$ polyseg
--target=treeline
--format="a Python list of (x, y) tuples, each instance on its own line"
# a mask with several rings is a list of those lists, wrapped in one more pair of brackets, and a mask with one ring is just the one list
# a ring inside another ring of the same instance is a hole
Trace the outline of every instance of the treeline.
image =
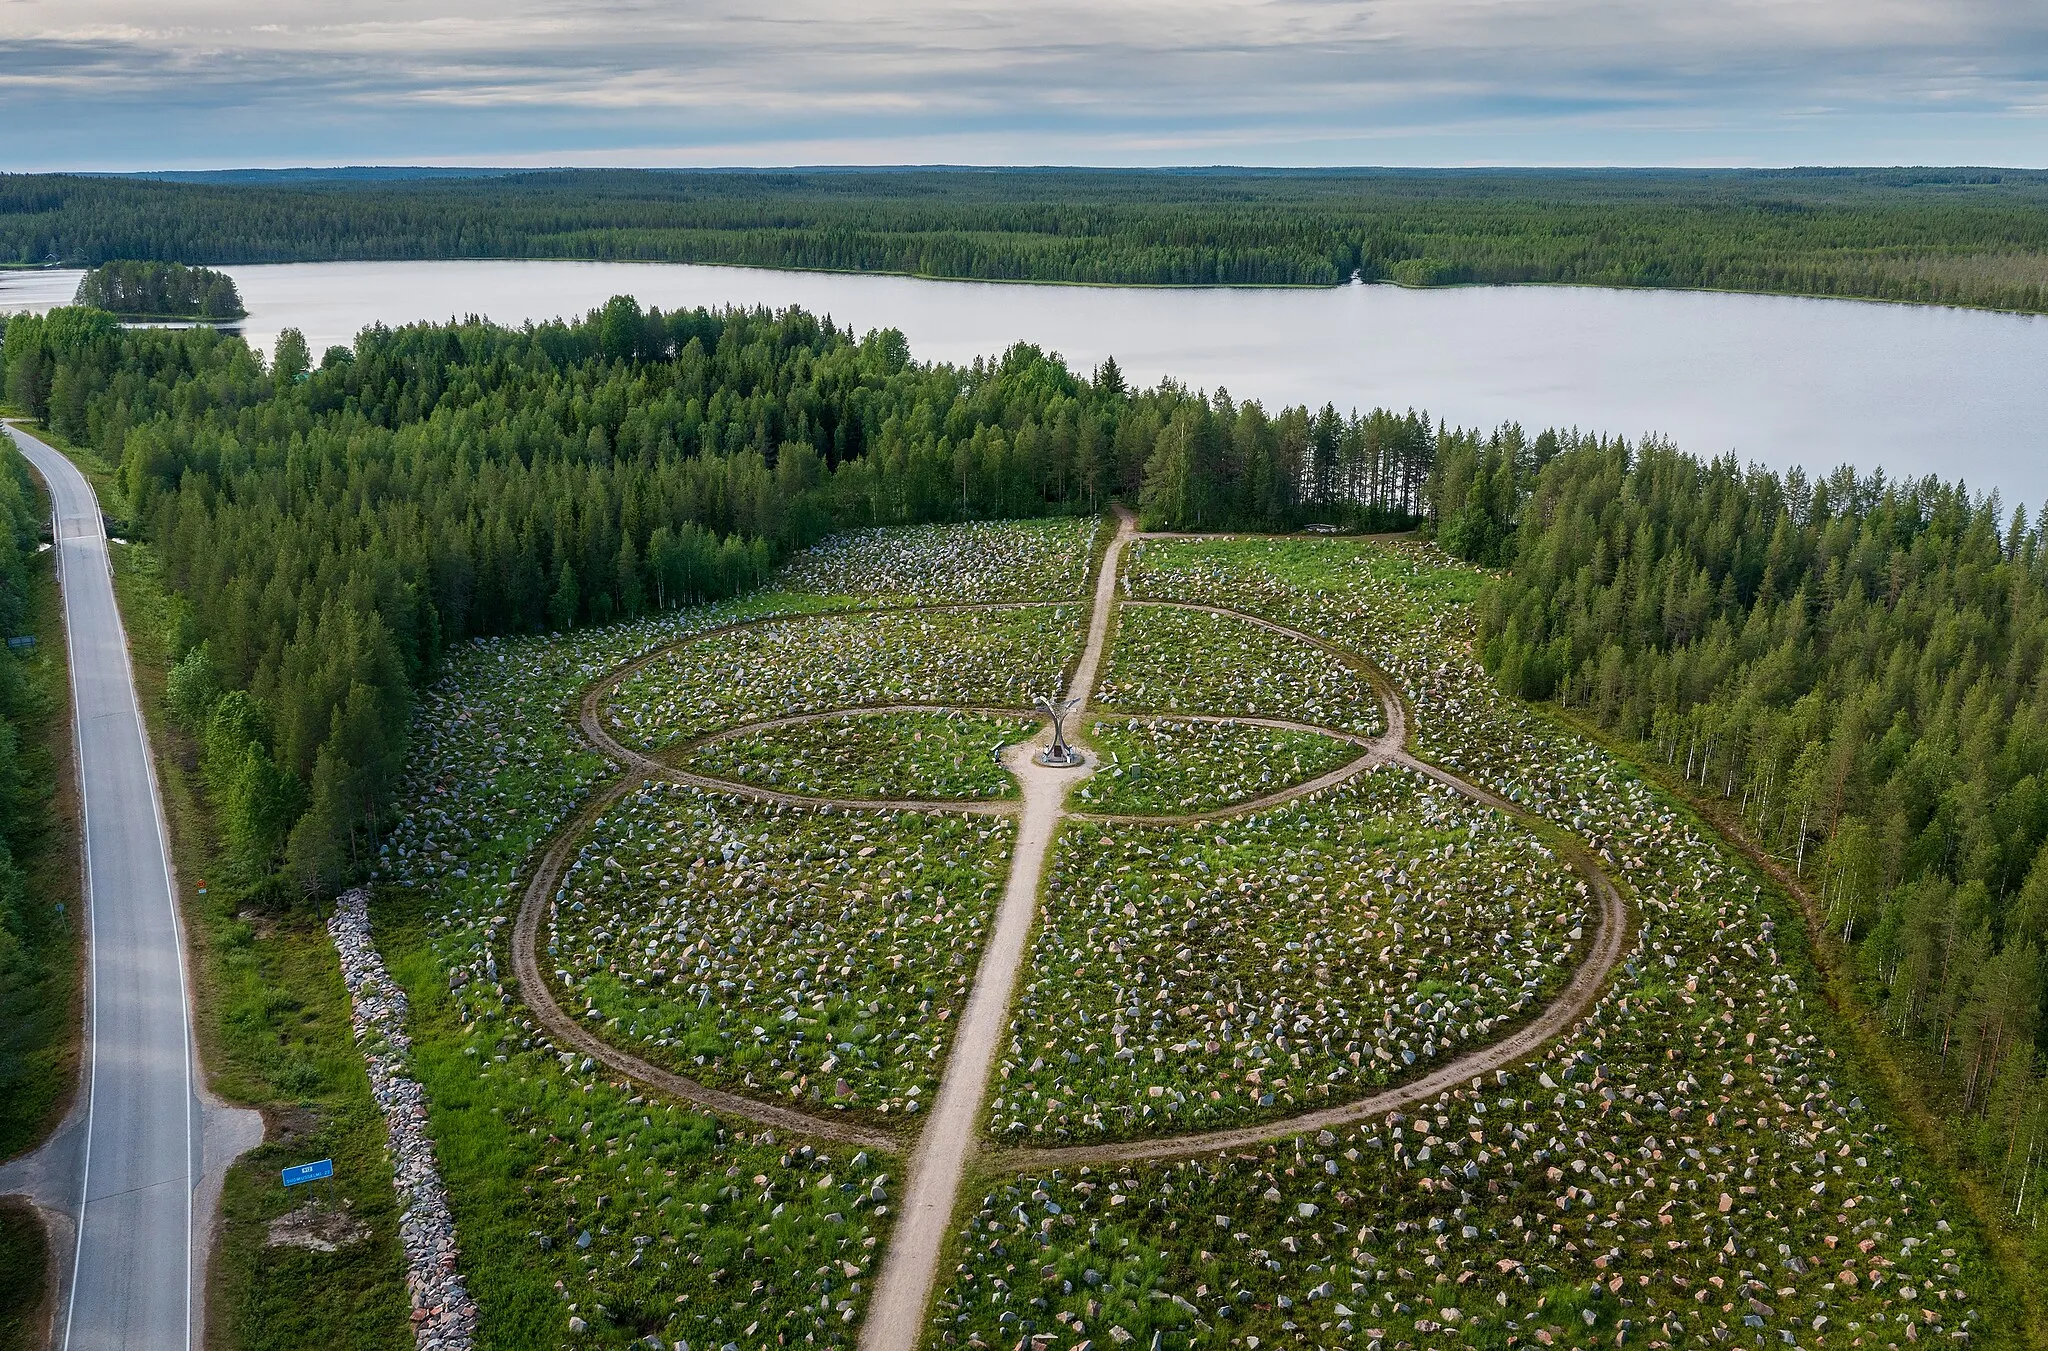
[[(29, 903), (16, 859), (38, 843), (43, 829), (43, 803), (48, 791), (44, 773), (32, 765), (31, 738), (23, 734), (28, 721), (50, 713), (24, 674), (22, 660), (9, 650), (0, 653), (0, 992), (18, 982), (28, 947)], [(0, 636), (11, 638), (27, 634), (29, 571), (43, 523), (23, 459), (10, 453), (0, 471)]]
[(75, 305), (100, 309), (130, 318), (224, 320), (243, 317), (246, 313), (234, 281), (225, 274), (205, 267), (188, 267), (176, 262), (117, 260), (95, 266), (81, 278), (74, 300)]
[(2014, 170), (1497, 171), (977, 170), (756, 172), (560, 171), (460, 177), (241, 177), (207, 183), (44, 175), (0, 176), (0, 261), (86, 265), (133, 258), (221, 264), (352, 259), (519, 258), (633, 259), (897, 273), (935, 277), (1167, 285), (1335, 285), (1355, 277), (1415, 284), (1534, 282), (1725, 289), (1947, 303), (2035, 311), (2048, 307), (2048, 173)]
[(129, 526), (155, 545), (186, 612), (172, 635), (171, 703), (201, 746), (201, 769), (240, 874), (326, 890), (363, 869), (400, 774), (411, 695), (452, 646), (474, 637), (604, 623), (757, 586), (788, 552), (840, 527), (1101, 510), (1112, 497), (1144, 501), (1148, 518), (1171, 526), (1279, 528), (1315, 519), (1378, 528), (1416, 520), (1439, 437), (1419, 415), (1277, 412), (1167, 386), (1132, 392), (1112, 361), (1084, 379), (1030, 346), (966, 367), (915, 363), (898, 332), (855, 336), (800, 311), (648, 312), (622, 297), (581, 321), (513, 330), (478, 323), (371, 330), (313, 363), (297, 333), (285, 332), (271, 361), (217, 330), (124, 330), (102, 311), (69, 308), (11, 320), (0, 353), (7, 398), (114, 466)]
[[(50, 662), (51, 657), (0, 649), (0, 1158), (30, 1145), (44, 1124), (54, 1086), (49, 1080), (50, 1039), (68, 1015), (63, 1001), (68, 956), (61, 941), (67, 921), (47, 894), (33, 895), (24, 869), (51, 848), (51, 803), (56, 769), (36, 730), (62, 714), (54, 705), (47, 664), (41, 677), (31, 672), (30, 662)], [(0, 468), (0, 637), (30, 636), (30, 576), (44, 518), (21, 456), (8, 454)]]
[(1559, 701), (1628, 738), (1738, 816), (1749, 835), (1803, 877), (1852, 951), (1890, 1030), (1917, 1046), (1952, 1088), (1961, 1134), (2018, 1216), (2038, 1225), (2048, 1142), (2048, 1008), (2042, 947), (2048, 944), (2048, 519), (1930, 478), (1895, 482), (1842, 470), (1820, 480), (1692, 458), (1662, 444), (1574, 441), (1543, 468), (1524, 463), (1494, 522), (1519, 521), (1502, 556), (1513, 571), (1486, 591), (1481, 620), (1484, 660), (1511, 692)]

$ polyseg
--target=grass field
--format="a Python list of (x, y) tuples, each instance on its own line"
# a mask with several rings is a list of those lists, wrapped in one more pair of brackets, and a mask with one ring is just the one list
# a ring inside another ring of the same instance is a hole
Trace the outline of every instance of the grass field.
[[(694, 1346), (850, 1345), (890, 1226), (902, 1159), (778, 1140), (750, 1125), (660, 1103), (553, 1044), (511, 994), (506, 928), (528, 858), (595, 785), (616, 771), (572, 731), (571, 708), (586, 685), (609, 669), (672, 644), (707, 651), (728, 640), (689, 638), (737, 621), (863, 606), (905, 591), (971, 603), (1074, 591), (1097, 534), (1094, 521), (976, 531), (973, 549), (934, 530), (870, 532), (835, 543), (833, 572), (792, 567), (777, 590), (625, 626), (471, 645), (420, 700), (402, 824), (387, 841), (375, 915), (380, 951), (412, 1001), (413, 1068), (423, 1084), (486, 1347), (560, 1346), (577, 1320), (596, 1345), (652, 1335)], [(927, 1019), (956, 994), (975, 947), (955, 951), (991, 879), (956, 887), (932, 835), (884, 851), (866, 815), (798, 819), (723, 803), (712, 814), (658, 813), (588, 856), (591, 876), (564, 886), (644, 910), (661, 892), (695, 895), (691, 863), (704, 857), (706, 879), (687, 944), (669, 919), (650, 958), (642, 937), (608, 1017), (645, 1018), (656, 965), (671, 991), (678, 958), (715, 930), (725, 937), (717, 961), (741, 961), (738, 940), (760, 930), (763, 956), (791, 988), (732, 988), (734, 1001), (797, 993), (806, 1069), (765, 1065), (774, 1094), (806, 1096), (836, 1046), (822, 1040), (809, 990), (786, 956), (869, 931), (844, 909), (879, 910), (883, 882), (938, 904), (896, 938), (911, 966), (935, 953), (945, 984), (923, 994), (915, 982), (864, 992), (869, 1017)], [(805, 932), (781, 927), (783, 902), (812, 900), (782, 857), (784, 849), (847, 862), (841, 906), (805, 912)], [(827, 998), (831, 1027), (853, 1033), (855, 999), (831, 1000), (843, 961), (808, 974)], [(676, 865), (625, 874), (604, 864), (634, 840), (652, 865), (656, 840)], [(1000, 822), (975, 822), (971, 860), (1000, 848)], [(800, 668), (827, 684), (842, 679), (825, 648)], [(929, 1037), (911, 1042), (890, 1026), (921, 1075), (930, 1070)], [(825, 620), (784, 627), (867, 633), (873, 625)], [(648, 684), (657, 697), (699, 698), (666, 679)], [(578, 934), (617, 929), (568, 910)], [(1035, 632), (1048, 611), (1021, 610), (1013, 623)], [(768, 708), (711, 692), (720, 709)], [(933, 632), (989, 633), (969, 620)], [(751, 1047), (754, 1023), (728, 1025)]]
[(1163, 717), (1089, 718), (1088, 741), (1103, 757), (1097, 772), (1078, 787), (1073, 798), (1076, 807), (1112, 814), (1168, 815), (1226, 806), (1280, 791), (1358, 758), (1364, 749), (1356, 743), (1306, 732), (1232, 721), (1201, 721)]
[(850, 1149), (831, 1152), (778, 1142), (774, 1133), (656, 1100), (555, 1049), (488, 974), (451, 992), (447, 971), (471, 939), (466, 932), (438, 932), (425, 895), (385, 892), (377, 908), (380, 951), (411, 1002), (412, 1068), (428, 1093), (431, 1129), (465, 1253), (463, 1270), (482, 1313), (480, 1345), (499, 1349), (560, 1346), (580, 1322), (601, 1345), (653, 1335), (676, 1341), (849, 1345), (867, 1274), (888, 1231), (895, 1160)]
[[(1479, 576), (1412, 542), (1143, 542), (1131, 562), (1133, 595), (1227, 606), (1355, 647), (1409, 691), (1417, 748), (1586, 841), (1633, 895), (1642, 920), (1615, 981), (1586, 1022), (1527, 1063), (1391, 1118), (1217, 1158), (994, 1174), (975, 1188), (932, 1316), (936, 1344), (1205, 1348), (1338, 1344), (1385, 1351), (1445, 1336), (1470, 1347), (1795, 1337), (1797, 1346), (1883, 1347), (1958, 1333), (1995, 1343), (2015, 1328), (2012, 1294), (1937, 1162), (1912, 1140), (1823, 1004), (1788, 910), (1709, 835), (1620, 763), (1492, 690), (1463, 641)], [(1051, 1145), (1255, 1119), (1407, 1075), (1436, 1055), (1486, 1041), (1549, 996), (1577, 952), (1584, 896), (1540, 841), (1434, 786), (1378, 802), (1407, 772), (1376, 771), (1358, 786), (1206, 829), (1069, 827), (1047, 886), (1045, 916), (989, 1105), (998, 1138)], [(466, 1244), (523, 1258), (485, 1265), (475, 1283), (494, 1345), (539, 1346), (580, 1317), (589, 1331), (689, 1339), (691, 1319), (737, 1342), (851, 1334), (864, 1291), (809, 1286), (852, 1246), (873, 1259), (887, 1239), (886, 1199), (862, 1214), (797, 1207), (775, 1171), (822, 1168), (736, 1123), (665, 1105), (549, 1044), (502, 983), (519, 860), (602, 772), (557, 728), (579, 685), (661, 639), (655, 631), (486, 647), (448, 690), (462, 712), (421, 770), (424, 815), (394, 850), (411, 882), (380, 903), (386, 955), (413, 993), (422, 1067)], [(862, 987), (864, 944), (898, 941), (890, 915), (904, 850), (855, 815), (808, 824), (791, 810), (656, 812), (644, 792), (643, 820), (598, 829), (557, 895), (556, 950), (590, 1025), (706, 1074), (727, 1053), (662, 1011), (746, 996), (748, 1015), (718, 1034), (755, 1041), (738, 1088), (819, 1103), (894, 1056), (929, 1064), (923, 1039), (873, 1045), (879, 1025), (906, 1012)], [(1322, 749), (1192, 722), (1186, 753), (1233, 762), (1211, 799), (1309, 773)], [(1173, 700), (1231, 696), (1229, 679), (1153, 636), (1131, 667)], [(782, 732), (722, 753), (721, 768), (782, 787), (853, 780), (800, 776), (810, 743)], [(746, 1265), (747, 1292), (645, 1274), (672, 1237)], [(1117, 767), (1150, 756), (1171, 774), (1178, 743), (1104, 713), (1090, 725)], [(771, 1241), (720, 1226), (740, 1176), (787, 1206)], [(1300, 707), (1341, 696), (1322, 671), (1283, 661), (1271, 697)], [(619, 693), (620, 721), (684, 688), (667, 675)], [(851, 763), (873, 775), (885, 736), (856, 735)], [(972, 922), (929, 948), (972, 962)], [(847, 1197), (847, 1151), (838, 1150), (827, 1193)], [(926, 640), (977, 642), (974, 626), (944, 626)], [(859, 685), (809, 677), (827, 699)], [(696, 1230), (671, 1226), (687, 1197)], [(907, 571), (893, 558), (870, 587)]]
[(1361, 646), (1409, 690), (1423, 752), (1584, 837), (1635, 896), (1641, 923), (1630, 953), (1591, 1017), (1532, 1062), (1359, 1129), (1304, 1136), (1216, 1159), (999, 1176), (961, 1231), (961, 1271), (933, 1320), (942, 1342), (1053, 1334), (1121, 1343), (1160, 1334), (1165, 1345), (1360, 1342), (1371, 1349), (1447, 1336), (1469, 1346), (1765, 1338), (1803, 1346), (1886, 1347), (1959, 1334), (1995, 1346), (2021, 1341), (2015, 1273), (1996, 1264), (1950, 1172), (1908, 1131), (1847, 1025), (1827, 1007), (1793, 908), (1687, 812), (1597, 747), (1498, 693), (1470, 660), (1457, 566), (1424, 548), (1333, 545), (1322, 565), (1296, 554), (1285, 573), (1262, 566), (1273, 545), (1146, 545), (1144, 593), (1192, 593)]
[(1039, 729), (1035, 719), (934, 710), (913, 712), (852, 714), (721, 738), (680, 757), (677, 763), (707, 774), (813, 796), (890, 800), (937, 801), (1006, 798), (1016, 795), (1016, 781), (998, 761), (1001, 748), (1026, 739)]
[(991, 1103), (991, 1128), (1005, 1144), (1052, 1144), (1232, 1127), (1356, 1098), (1490, 1039), (1549, 999), (1573, 967), (1588, 909), (1582, 883), (1523, 827), (1409, 771), (1385, 765), (1320, 794), (1246, 817), (1187, 826), (1071, 825), (1061, 839), (1045, 891), (1041, 922)]
[[(2014, 1343), (2019, 1302), (1940, 1161), (1914, 1140), (1821, 991), (1791, 908), (1689, 814), (1599, 747), (1496, 693), (1464, 646), (1475, 574), (1416, 544), (1284, 541), (1144, 543), (1131, 560), (1134, 594), (1231, 606), (1360, 648), (1409, 692), (1418, 749), (1585, 840), (1632, 894), (1641, 920), (1622, 968), (1590, 1017), (1533, 1060), (1383, 1120), (1202, 1159), (992, 1173), (972, 1186), (933, 1310), (933, 1344), (989, 1348), (1355, 1346), (1750, 1343), (1881, 1349), (1927, 1340)], [(552, 1043), (513, 996), (504, 941), (526, 858), (610, 767), (580, 743), (566, 715), (588, 680), (697, 628), (762, 614), (864, 603), (810, 575), (807, 588), (634, 626), (474, 646), (425, 699), (406, 824), (392, 836), (375, 913), (381, 952), (411, 999), (414, 1054), (488, 1347), (689, 1343), (693, 1351), (851, 1344), (891, 1228), (904, 1157), (808, 1143), (667, 1102)], [(1400, 1074), (1447, 1048), (1484, 1042), (1567, 971), (1579, 899), (1539, 846), (1435, 788), (1378, 802), (1393, 778), (1208, 828), (1068, 828), (990, 1115), (999, 1133), (1052, 1144), (1255, 1118)], [(954, 872), (967, 868), (984, 900), (1001, 875), (992, 834), (956, 858), (941, 823), (760, 808), (674, 811), (645, 794), (586, 844), (557, 901), (587, 907), (553, 939), (601, 1028), (694, 1071), (735, 1049), (740, 1089), (822, 1105), (868, 1061), (892, 1107), (931, 1090), (942, 1040), (908, 1034), (962, 994), (980, 932)], [(408, 1341), (390, 1177), (331, 949), (310, 906), (258, 906), (220, 886), (187, 898), (202, 974), (205, 1050), (220, 1092), (265, 1105), (274, 1141), (231, 1173), (215, 1295), (223, 1338), (236, 1347), (395, 1347)], [(116, 576), (162, 752), (165, 799), (188, 878), (213, 867), (188, 748), (160, 717), (168, 606), (146, 548), (119, 546)], [(275, 1168), (321, 1154), (338, 1160), (338, 1206), (368, 1234), (331, 1254), (265, 1244), (270, 1223), (290, 1208)], [(818, 784), (945, 781), (956, 730), (882, 718)], [(1196, 753), (1242, 759), (1210, 798), (1310, 772), (1320, 748), (1251, 735), (1200, 742)], [(727, 751), (722, 767), (790, 787), (810, 744), (784, 734)], [(723, 979), (747, 1017), (719, 1019), (722, 1051), (660, 1010), (709, 1007)], [(846, 562), (886, 588), (907, 565), (890, 539)], [(911, 778), (892, 780), (879, 747), (908, 731), (936, 739), (906, 750)], [(1105, 714), (1118, 765), (1161, 752)], [(942, 595), (1001, 593), (1014, 582), (929, 580)], [(885, 947), (911, 981), (868, 989)]]
[(1008, 820), (912, 812), (864, 813), (773, 808), (674, 785), (650, 785), (618, 802), (596, 822), (561, 884), (543, 938), (565, 1001), (606, 1034), (701, 1081), (863, 1114), (913, 1113), (930, 1100), (951, 1027), (975, 971), (989, 913), (1002, 885), (1014, 829)]

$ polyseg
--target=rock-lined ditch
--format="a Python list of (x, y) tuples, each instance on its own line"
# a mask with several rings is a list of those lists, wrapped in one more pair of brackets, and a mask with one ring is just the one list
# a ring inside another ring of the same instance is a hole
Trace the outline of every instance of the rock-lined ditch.
[(425, 1351), (468, 1351), (474, 1345), (477, 1311), (460, 1274), (453, 1219), (426, 1126), (426, 1107), (423, 1088), (404, 1071), (411, 1044), (405, 1028), (408, 1000), (385, 969), (372, 941), (365, 890), (357, 889), (341, 895), (327, 926), (338, 952), (351, 1003), (354, 1034), (365, 1055), (374, 1096), (385, 1116), (397, 1190), (404, 1206), (400, 1223), (416, 1344)]

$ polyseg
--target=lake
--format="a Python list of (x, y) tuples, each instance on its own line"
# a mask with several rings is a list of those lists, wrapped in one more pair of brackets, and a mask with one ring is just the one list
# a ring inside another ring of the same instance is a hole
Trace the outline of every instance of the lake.
[[(367, 326), (480, 314), (507, 324), (579, 314), (620, 293), (656, 306), (800, 305), (858, 329), (901, 328), (919, 358), (964, 362), (1028, 340), (1087, 370), (1112, 354), (1135, 385), (1170, 376), (1192, 386), (1277, 405), (1416, 408), (1461, 425), (1571, 426), (1631, 436), (1657, 431), (1687, 450), (1823, 471), (1845, 462), (1898, 475), (1936, 474), (2037, 505), (2048, 497), (2048, 319), (1953, 309), (1716, 293), (1529, 286), (1411, 290), (1381, 285), (1321, 289), (1101, 288), (961, 282), (672, 264), (447, 261), (229, 266), (250, 311), (241, 331), (267, 350), (282, 326), (300, 327), (316, 354)], [(0, 272), (0, 308), (44, 308), (69, 301), (78, 272)]]

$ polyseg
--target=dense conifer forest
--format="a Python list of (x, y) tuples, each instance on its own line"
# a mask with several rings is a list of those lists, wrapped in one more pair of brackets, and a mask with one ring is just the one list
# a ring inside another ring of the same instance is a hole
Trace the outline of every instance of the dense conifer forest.
[(38, 175), (0, 176), (0, 261), (93, 265), (120, 258), (219, 264), (348, 259), (545, 258), (658, 260), (901, 273), (938, 277), (1127, 284), (1339, 284), (1354, 277), (1417, 284), (1528, 282), (1691, 287), (1945, 303), (2036, 311), (2048, 308), (2048, 174), (2013, 169), (1770, 170), (1766, 171), (990, 170), (743, 172), (573, 171), (411, 177), (226, 175), (205, 181)]
[[(645, 311), (623, 297), (579, 321), (512, 330), (479, 323), (371, 330), (315, 359), (289, 330), (269, 357), (216, 330), (124, 330), (107, 313), (77, 307), (10, 321), (0, 352), (5, 398), (112, 468), (127, 528), (153, 545), (185, 607), (169, 640), (172, 702), (194, 736), (228, 851), (248, 884), (328, 890), (362, 871), (387, 820), (413, 696), (453, 646), (481, 636), (577, 627), (728, 595), (764, 582), (789, 551), (846, 527), (1099, 510), (1113, 499), (1136, 503), (1146, 525), (1194, 529), (1424, 526), (1452, 553), (1498, 570), (1480, 603), (1483, 659), (1508, 690), (1594, 719), (1718, 803), (1821, 899), (1892, 1032), (1923, 1051), (1987, 1177), (2024, 1179), (2044, 1141), (2042, 1047), (2048, 901), (2048, 520), (1933, 480), (1784, 475), (1581, 434), (1459, 431), (1413, 413), (1275, 410), (1174, 386), (1129, 390), (1113, 362), (1084, 377), (1028, 345), (966, 368), (916, 362), (895, 331), (858, 336), (799, 311)], [(25, 495), (0, 483), (15, 554), (0, 557), (0, 611), (10, 565), (34, 538)]]
[(841, 527), (1098, 510), (1115, 494), (1174, 524), (1280, 526), (1318, 519), (1371, 528), (1405, 525), (1419, 517), (1438, 438), (1421, 416), (1265, 410), (1172, 387), (1131, 392), (1112, 362), (1085, 379), (1029, 346), (968, 368), (914, 363), (898, 332), (855, 337), (800, 311), (660, 314), (621, 297), (581, 322), (512, 330), (481, 324), (374, 329), (312, 363), (301, 338), (287, 330), (270, 360), (215, 330), (121, 329), (106, 312), (75, 307), (11, 320), (1, 352), (7, 400), (115, 466), (129, 526), (154, 545), (191, 613), (173, 638), (172, 698), (204, 747), (204, 775), (242, 871), (327, 888), (362, 869), (401, 766), (410, 695), (450, 646), (480, 636), (601, 623), (757, 586), (787, 552)]
[(2010, 1200), (2048, 1140), (2048, 1094), (2043, 1094), (2044, 942), (2048, 942), (2048, 516), (1931, 479), (1898, 481), (1841, 470), (1819, 479), (1688, 457), (1667, 446), (1584, 440), (1539, 468), (1533, 453), (1496, 457), (1493, 479), (1470, 473), (1460, 503), (1478, 554), (1511, 566), (1482, 601), (1483, 659), (1509, 691), (1555, 700), (1629, 739), (1726, 811), (1825, 905), (1828, 925), (1848, 944), (1889, 1030), (1923, 1049), (1929, 1070), (1951, 1089), (1967, 1142)]
[(12, 1154), (42, 1129), (60, 1086), (52, 1081), (52, 1064), (61, 1064), (66, 1029), (70, 1024), (69, 922), (61, 902), (62, 844), (55, 805), (60, 749), (46, 730), (62, 716), (62, 651), (49, 643), (62, 632), (37, 631), (33, 589), (51, 592), (49, 569), (35, 560), (45, 522), (24, 461), (10, 452), (0, 466), (0, 634), (11, 641), (0, 653), (0, 1155)]

